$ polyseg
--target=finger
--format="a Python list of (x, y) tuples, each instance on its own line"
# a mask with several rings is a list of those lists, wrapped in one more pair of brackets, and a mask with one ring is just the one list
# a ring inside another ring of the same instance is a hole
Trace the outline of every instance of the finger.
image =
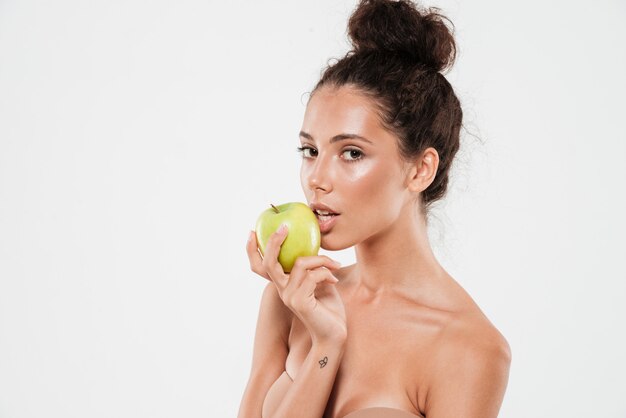
[(317, 286), (321, 284), (334, 284), (339, 281), (328, 269), (322, 268), (317, 268), (319, 269), (309, 270), (306, 276), (301, 285), (301, 288), (306, 294), (314, 292)]
[(285, 288), (288, 277), (284, 272), (282, 266), (278, 261), (278, 257), (282, 243), (283, 243), (288, 233), (286, 226), (285, 228), (280, 228), (269, 237), (263, 258), (263, 265), (264, 269), (271, 278), (271, 280), (278, 284), (281, 288)]
[(317, 269), (324, 267), (331, 270), (337, 269), (340, 265), (340, 263), (326, 256), (299, 256), (296, 260), (290, 274), (289, 283), (296, 288), (300, 286), (306, 275), (307, 271)]
[(322, 268), (306, 271), (305, 277), (297, 288), (291, 289), (287, 289), (284, 293), (291, 295), (292, 303), (301, 304), (316, 296), (316, 290), (324, 291), (322, 285), (327, 284), (335, 285), (338, 281), (337, 278), (333, 276), (329, 269)]
[(337, 261), (333, 260), (327, 256), (323, 255), (321, 256), (301, 256), (297, 258), (292, 269), (292, 273), (295, 270), (310, 270), (321, 267), (325, 267), (331, 270), (337, 269), (342, 265)]
[(252, 230), (249, 235), (248, 240), (246, 245), (246, 249), (248, 256), (251, 270), (265, 278), (267, 280), (271, 281), (271, 279), (267, 273), (264, 269), (263, 264), (263, 259), (259, 251), (256, 238), (256, 233)]
[(334, 284), (338, 282), (338, 279), (333, 275), (329, 269), (322, 267), (321, 267), (310, 270), (298, 271), (294, 274), (294, 270), (292, 270), (289, 280), (285, 289), (285, 291), (291, 294), (299, 293), (300, 294), (310, 295), (315, 289), (318, 284), (322, 283)]

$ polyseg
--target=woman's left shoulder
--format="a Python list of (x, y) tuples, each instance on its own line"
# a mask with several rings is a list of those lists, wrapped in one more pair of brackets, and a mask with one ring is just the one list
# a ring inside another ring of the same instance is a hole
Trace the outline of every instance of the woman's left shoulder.
[(511, 349), (507, 340), (504, 336), (491, 322), (478, 307), (470, 310), (458, 312), (450, 322), (443, 333), (444, 345), (457, 354), (470, 352), (476, 356), (492, 356), (497, 355), (510, 360), (511, 356)]
[(449, 293), (455, 296), (450, 298), (448, 322), (442, 333), (443, 345), (450, 347), (470, 347), (476, 350), (484, 350), (488, 351), (499, 350), (510, 355), (510, 347), (505, 337), (492, 323), (469, 294), (455, 280), (450, 277), (449, 280), (453, 285), (449, 287), (455, 289)]
[(477, 413), (467, 410), (470, 408), (483, 410), (489, 408), (497, 411), (495, 404), (499, 405), (506, 389), (511, 361), (511, 349), (506, 339), (482, 312), (479, 308), (462, 304), (463, 308), (450, 312), (446, 326), (441, 331), (435, 345), (432, 349), (426, 373), (422, 380), (422, 403), (426, 416), (437, 415), (442, 411), (457, 416), (461, 413), (479, 417), (482, 412)]

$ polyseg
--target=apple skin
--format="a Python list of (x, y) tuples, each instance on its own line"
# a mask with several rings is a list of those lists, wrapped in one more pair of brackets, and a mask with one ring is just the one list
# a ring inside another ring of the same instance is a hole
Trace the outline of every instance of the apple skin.
[(288, 233), (282, 244), (278, 257), (278, 262), (282, 265), (284, 273), (289, 273), (293, 267), (297, 257), (302, 256), (317, 256), (320, 248), (321, 237), (318, 220), (315, 214), (306, 204), (299, 202), (291, 202), (276, 206), (278, 214), (273, 206), (261, 213), (256, 223), (255, 232), (258, 247), (263, 256), (270, 236), (284, 223), (288, 228)]

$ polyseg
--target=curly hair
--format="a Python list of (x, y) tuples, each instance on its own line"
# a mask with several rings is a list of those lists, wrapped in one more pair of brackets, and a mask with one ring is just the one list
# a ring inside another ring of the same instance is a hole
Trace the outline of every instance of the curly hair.
[(421, 194), (420, 205), (423, 212), (427, 212), (432, 203), (444, 197), (448, 188), (449, 173), (454, 157), (460, 146), (460, 132), (463, 114), (459, 101), (451, 85), (441, 72), (451, 67), (454, 62), (457, 50), (454, 38), (444, 20), (452, 23), (435, 8), (423, 10), (409, 0), (361, 0), (349, 19), (348, 32), (353, 48), (342, 58), (325, 68), (311, 95), (323, 86), (334, 88), (349, 85), (374, 101), (381, 124), (398, 137), (401, 157), (408, 162), (413, 161), (429, 147), (433, 147), (439, 155), (439, 163), (434, 180)]

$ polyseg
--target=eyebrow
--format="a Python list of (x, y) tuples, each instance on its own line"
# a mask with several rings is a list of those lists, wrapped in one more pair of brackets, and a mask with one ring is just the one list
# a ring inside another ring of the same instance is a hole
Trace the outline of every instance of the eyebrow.
[[(373, 144), (373, 142), (364, 137), (356, 134), (351, 134), (344, 133), (333, 136), (328, 143), (332, 144), (339, 141), (350, 139), (355, 139), (364, 141)], [(314, 141), (313, 137), (309, 134), (303, 131), (300, 131), (299, 135), (309, 140)]]

